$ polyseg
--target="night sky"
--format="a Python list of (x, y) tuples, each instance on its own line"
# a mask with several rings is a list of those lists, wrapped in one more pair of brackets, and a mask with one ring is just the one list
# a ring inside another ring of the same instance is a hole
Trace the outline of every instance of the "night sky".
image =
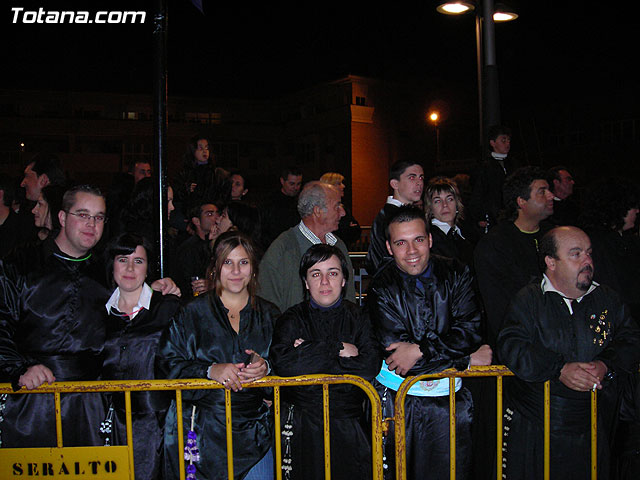
[[(435, 12), (436, 2), (422, 2), (418, 5), (363, 2), (265, 2), (254, 5), (247, 2), (219, 2), (204, 0), (204, 16), (187, 0), (169, 0), (169, 95), (203, 95), (216, 97), (269, 98), (351, 74), (397, 81), (425, 90), (425, 98), (440, 99), (451, 105), (455, 115), (476, 115), (476, 78), (474, 16), (450, 17)], [(496, 25), (497, 60), (500, 77), (503, 117), (569, 115), (578, 118), (591, 115), (636, 118), (639, 110), (634, 91), (639, 80), (633, 71), (638, 61), (637, 10), (624, 13), (608, 12), (610, 2), (571, 1), (519, 1), (509, 2), (521, 16), (514, 22)], [(151, 93), (153, 86), (152, 2), (118, 1), (67, 2), (54, 0), (31, 2), (15, 0), (3, 7), (3, 71), (0, 88), (10, 88)], [(144, 25), (71, 25), (13, 24), (11, 6), (34, 10), (43, 5), (48, 10), (146, 10), (148, 19)], [(632, 6), (635, 2), (620, 2)]]

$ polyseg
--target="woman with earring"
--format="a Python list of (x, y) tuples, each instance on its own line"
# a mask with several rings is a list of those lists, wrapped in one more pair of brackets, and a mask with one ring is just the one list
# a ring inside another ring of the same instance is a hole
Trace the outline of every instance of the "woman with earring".
[(473, 269), (473, 244), (467, 239), (467, 235), (461, 230), (460, 225), (463, 218), (464, 209), (457, 185), (451, 180), (445, 177), (436, 177), (428, 182), (425, 188), (424, 197), (425, 214), (431, 225), (430, 231), (433, 242), (431, 249), (431, 253), (456, 259)]
[[(264, 388), (242, 388), (247, 384), (264, 377), (271, 370), (266, 360), (271, 342), (275, 319), (280, 315), (276, 306), (256, 296), (258, 263), (256, 249), (249, 237), (239, 231), (229, 231), (219, 236), (214, 246), (213, 277), (214, 288), (191, 301), (174, 319), (162, 338), (156, 367), (164, 378), (207, 378), (231, 391), (234, 477), (238, 479), (261, 479), (268, 480), (273, 478), (272, 426)], [(176, 406), (174, 401), (168, 413), (165, 428), (165, 478), (178, 478), (179, 462), (183, 461), (183, 452), (178, 452), (177, 420), (183, 422), (185, 453), (190, 459), (186, 466), (188, 475), (193, 475), (199, 480), (227, 479), (227, 455), (225, 421), (225, 394), (223, 389), (206, 390), (185, 390), (182, 395), (183, 418), (177, 419)]]
[[(109, 245), (107, 252), (107, 267), (112, 285), (116, 287), (107, 304), (106, 335), (102, 378), (106, 380), (121, 380), (154, 379), (155, 358), (158, 344), (161, 335), (180, 306), (179, 298), (174, 295), (164, 295), (160, 292), (154, 292), (147, 282), (151, 270), (152, 244), (142, 236), (132, 233), (122, 233)], [(134, 465), (136, 479), (156, 479), (161, 469), (164, 417), (169, 404), (166, 392), (132, 392), (131, 397), (132, 406)], [(126, 444), (126, 430), (124, 394), (113, 394), (111, 408), (103, 427), (106, 444)], [(110, 425), (112, 430), (110, 439), (108, 432)]]
[[(307, 293), (307, 300), (288, 309), (278, 320), (270, 353), (275, 372), (283, 377), (312, 374), (345, 374), (358, 375), (370, 382), (379, 371), (381, 358), (377, 343), (371, 333), (368, 317), (354, 304), (344, 299), (344, 285), (348, 279), (349, 269), (340, 248), (325, 244), (317, 244), (308, 249), (301, 260), (299, 273)], [(284, 457), (283, 462), (284, 478), (290, 479), (319, 480), (324, 479), (323, 396), (321, 385), (282, 389), (282, 409), (286, 434), (282, 436)], [(332, 459), (342, 455), (345, 461), (332, 461), (331, 478), (347, 480), (371, 478), (371, 452), (364, 411), (365, 396), (358, 387), (346, 384), (330, 386), (330, 423)]]

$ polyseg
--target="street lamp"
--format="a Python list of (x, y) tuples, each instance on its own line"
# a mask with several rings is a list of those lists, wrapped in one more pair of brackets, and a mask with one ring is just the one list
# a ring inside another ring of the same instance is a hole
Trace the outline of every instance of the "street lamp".
[(494, 22), (503, 22), (515, 20), (518, 16), (513, 10), (501, 3), (494, 5), (493, 0), (478, 0), (475, 2), (451, 1), (440, 4), (437, 8), (438, 12), (449, 15), (457, 15), (476, 10), (476, 45), (478, 88), (479, 134), (479, 142), (482, 147), (484, 140), (484, 133), (489, 126), (500, 124), (500, 108), (497, 67), (496, 63), (495, 44)]
[(432, 111), (428, 116), (429, 121), (434, 125), (436, 133), (436, 165), (440, 164), (440, 151), (439, 128), (439, 124), (440, 116), (438, 112)]

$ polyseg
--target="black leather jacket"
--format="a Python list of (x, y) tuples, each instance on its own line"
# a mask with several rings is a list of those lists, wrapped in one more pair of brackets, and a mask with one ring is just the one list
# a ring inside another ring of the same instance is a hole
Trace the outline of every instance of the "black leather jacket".
[[(411, 342), (419, 345), (423, 355), (406, 376), (438, 372), (451, 367), (461, 370), (466, 369), (469, 364), (469, 357), (480, 345), (480, 326), (481, 316), (472, 286), (472, 278), (468, 268), (456, 260), (432, 255), (427, 270), (420, 276), (412, 276), (402, 272), (392, 260), (382, 267), (373, 279), (368, 293), (367, 304), (374, 330), (383, 349), (395, 342)], [(424, 286), (424, 294), (416, 284), (418, 277)]]

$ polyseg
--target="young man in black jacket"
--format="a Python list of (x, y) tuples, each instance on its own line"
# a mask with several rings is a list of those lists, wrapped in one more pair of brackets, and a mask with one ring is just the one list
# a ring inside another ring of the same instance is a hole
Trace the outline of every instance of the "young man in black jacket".
[[(386, 263), (377, 273), (372, 281), (367, 300), (373, 326), (381, 345), (387, 356), (376, 379), (376, 386), (381, 396), (385, 416), (392, 416), (396, 391), (406, 376), (436, 373), (451, 367), (463, 370), (472, 365), (489, 365), (491, 361), (491, 349), (486, 345), (480, 346), (480, 311), (477, 304), (468, 267), (452, 259), (430, 255), (431, 238), (426, 220), (421, 210), (414, 207), (402, 207), (391, 217), (387, 230), (387, 248), (394, 261)], [(449, 427), (449, 379), (420, 381), (409, 390), (405, 405), (406, 431), (407, 479), (423, 478), (427, 472), (434, 478), (447, 478), (449, 470), (449, 444), (447, 440)], [(455, 381), (457, 424), (457, 478), (468, 478), (471, 455), (471, 427), (473, 404), (469, 391), (461, 386), (461, 378)], [(387, 462), (392, 465), (394, 456), (393, 432), (384, 439)], [(389, 464), (388, 475), (394, 475), (394, 468)]]

